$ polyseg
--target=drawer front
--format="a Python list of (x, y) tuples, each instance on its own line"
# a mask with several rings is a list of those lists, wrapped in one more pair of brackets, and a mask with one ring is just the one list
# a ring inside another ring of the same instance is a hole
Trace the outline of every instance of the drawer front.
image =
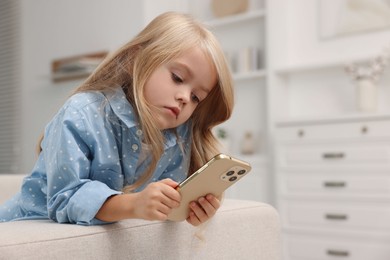
[(366, 165), (385, 166), (390, 167), (390, 141), (388, 144), (384, 143), (371, 143), (349, 143), (327, 144), (315, 144), (287, 145), (280, 149), (279, 150), (279, 166), (284, 167), (293, 167), (322, 166), (339, 166), (343, 167), (348, 166)]
[(385, 243), (377, 243), (367, 240), (340, 239), (336, 238), (321, 238), (321, 236), (312, 236), (310, 237), (298, 235), (289, 235), (285, 237), (283, 244), (285, 259), (288, 260), (336, 260), (334, 259), (343, 260), (390, 260), (390, 247)]
[(366, 198), (375, 197), (383, 197), (390, 198), (390, 175), (386, 175), (373, 177), (368, 175), (364, 175), (352, 176), (348, 174), (344, 174), (339, 172), (333, 172), (330, 174), (324, 174), (320, 173), (314, 174), (296, 174), (287, 172), (283, 172), (284, 178), (282, 182), (282, 191), (284, 195), (303, 195), (308, 196), (312, 195), (335, 196), (345, 196), (368, 197)]
[(365, 138), (390, 137), (390, 121), (384, 121), (361, 122), (345, 123), (328, 124), (308, 125), (300, 125), (284, 127), (277, 127), (276, 133), (279, 140), (293, 141), (328, 140), (326, 139)]
[(360, 230), (386, 232), (390, 231), (390, 204), (386, 203), (380, 204), (376, 204), (376, 206), (366, 203), (352, 204), (354, 203), (321, 203), (287, 202), (282, 206), (284, 227), (302, 227), (317, 228), (322, 227), (328, 229), (347, 229), (358, 229)]

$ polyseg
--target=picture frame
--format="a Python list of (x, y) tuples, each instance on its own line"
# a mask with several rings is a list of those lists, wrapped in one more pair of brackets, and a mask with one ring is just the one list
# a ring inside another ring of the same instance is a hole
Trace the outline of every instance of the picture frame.
[(326, 39), (354, 34), (370, 32), (380, 30), (390, 29), (390, 0), (339, 0), (335, 1), (325, 0), (319, 0), (318, 10), (319, 12), (319, 35), (320, 39)]

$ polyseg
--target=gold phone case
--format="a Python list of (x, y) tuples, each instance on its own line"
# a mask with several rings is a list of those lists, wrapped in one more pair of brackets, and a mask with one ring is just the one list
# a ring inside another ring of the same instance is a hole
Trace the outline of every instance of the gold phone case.
[(188, 217), (189, 211), (189, 203), (198, 199), (199, 197), (204, 196), (210, 193), (219, 196), (229, 187), (235, 183), (248, 173), (251, 169), (250, 164), (240, 160), (224, 154), (219, 154), (214, 157), (193, 174), (181, 183), (179, 184), (178, 189), (181, 194), (181, 202), (179, 207), (172, 210), (172, 212), (168, 215), (168, 219), (174, 221), (183, 221)]

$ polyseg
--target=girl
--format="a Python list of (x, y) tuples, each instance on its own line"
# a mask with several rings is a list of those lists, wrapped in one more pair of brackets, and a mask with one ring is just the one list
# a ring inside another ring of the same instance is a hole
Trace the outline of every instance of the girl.
[[(174, 187), (218, 153), (216, 141), (211, 131), (214, 126), (227, 120), (232, 113), (233, 101), (233, 91), (232, 80), (220, 46), (210, 31), (187, 15), (169, 12), (157, 17), (131, 41), (107, 58), (85, 82), (72, 95), (47, 126), (40, 144), (39, 157), (30, 176), (25, 178), (20, 192), (0, 207), (0, 221), (48, 218), (60, 223), (75, 223), (85, 225), (93, 225), (133, 218), (152, 220), (165, 220), (172, 209), (180, 204), (180, 194)], [(193, 225), (199, 225), (213, 216), (220, 205), (219, 199), (211, 193), (189, 205), (190, 214), (186, 221)]]

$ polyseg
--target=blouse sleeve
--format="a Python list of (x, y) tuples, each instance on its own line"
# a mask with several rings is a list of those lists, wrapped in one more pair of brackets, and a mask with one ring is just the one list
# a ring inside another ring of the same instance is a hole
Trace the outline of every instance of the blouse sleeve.
[(62, 109), (45, 130), (45, 137), (42, 143), (46, 170), (47, 170), (47, 204), (49, 217), (55, 221), (62, 223), (74, 223), (84, 225), (92, 225), (106, 223), (95, 218), (96, 214), (108, 197), (121, 193), (108, 187), (105, 183), (95, 180), (91, 178), (93, 170), (91, 166), (91, 162), (93, 158), (93, 139), (89, 140), (85, 122), (92, 120), (96, 120), (93, 113), (82, 113), (77, 109), (69, 106)]

